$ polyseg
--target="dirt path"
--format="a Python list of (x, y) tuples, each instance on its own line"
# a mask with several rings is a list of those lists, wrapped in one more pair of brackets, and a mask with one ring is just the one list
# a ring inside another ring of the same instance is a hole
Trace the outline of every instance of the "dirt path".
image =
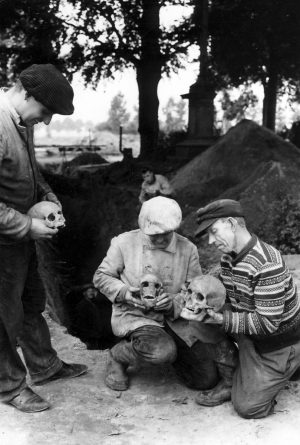
[[(133, 376), (130, 389), (125, 393), (111, 391), (102, 383), (107, 355), (107, 351), (87, 351), (79, 341), (66, 334), (64, 329), (48, 319), (54, 344), (61, 358), (67, 361), (76, 361), (86, 363), (90, 369), (88, 374), (79, 378), (63, 382), (53, 382), (43, 387), (37, 387), (37, 392), (51, 402), (52, 409), (41, 413), (33, 414), (23, 414), (9, 406), (0, 403), (0, 445), (165, 445), (192, 445), (196, 444), (207, 445), (282, 445), (286, 443), (299, 444), (300, 404), (300, 382), (291, 382), (279, 396), (275, 414), (263, 420), (244, 420), (235, 413), (230, 402), (216, 408), (206, 408), (198, 406), (194, 403), (195, 392), (187, 389), (178, 382), (171, 369), (155, 368), (144, 370), (137, 376)], [(286, 258), (300, 286), (300, 254)]]

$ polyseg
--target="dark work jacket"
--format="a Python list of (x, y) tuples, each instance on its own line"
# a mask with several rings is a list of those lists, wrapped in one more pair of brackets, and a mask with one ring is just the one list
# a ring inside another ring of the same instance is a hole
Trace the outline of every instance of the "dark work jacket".
[(30, 207), (40, 200), (46, 194), (52, 190), (44, 180), (39, 172), (35, 157), (33, 141), (33, 129), (19, 125), (20, 118), (7, 98), (7, 94), (0, 90), (0, 244), (9, 244), (25, 240), (30, 229), (31, 225), (31, 218), (26, 214)]

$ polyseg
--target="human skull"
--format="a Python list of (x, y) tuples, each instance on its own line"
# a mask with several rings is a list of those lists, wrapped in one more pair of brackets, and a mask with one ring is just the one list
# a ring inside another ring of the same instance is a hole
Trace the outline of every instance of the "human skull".
[(49, 228), (59, 228), (65, 226), (65, 219), (59, 206), (53, 202), (47, 201), (41, 201), (36, 204), (30, 208), (27, 214), (33, 218), (41, 219), (45, 220), (46, 223)]
[(202, 322), (207, 314), (207, 309), (213, 309), (216, 313), (222, 308), (225, 302), (226, 292), (225, 288), (221, 282), (215, 277), (208, 275), (202, 275), (194, 278), (188, 285), (187, 290), (183, 291), (184, 307), (181, 312), (181, 318), (191, 319), (197, 315), (197, 320)]
[(146, 273), (141, 279), (140, 284), (140, 296), (142, 301), (147, 309), (151, 309), (155, 306), (158, 296), (162, 293), (163, 289), (163, 285), (160, 279), (154, 274), (150, 273)]

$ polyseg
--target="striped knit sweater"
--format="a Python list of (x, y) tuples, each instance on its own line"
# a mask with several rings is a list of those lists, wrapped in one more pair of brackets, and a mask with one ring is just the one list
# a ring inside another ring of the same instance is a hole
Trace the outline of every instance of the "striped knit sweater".
[[(283, 260), (280, 252), (273, 247), (259, 240), (256, 236), (252, 236), (250, 242), (236, 258), (227, 254), (223, 255), (221, 259), (221, 279), (227, 291), (227, 302), (231, 304), (225, 306), (223, 327), (227, 333), (236, 334), (244, 334), (252, 336), (253, 340), (264, 341), (274, 339), (286, 339), (289, 344), (294, 343), (288, 341), (289, 334), (297, 332), (300, 336), (300, 305), (296, 287), (293, 279)], [(282, 341), (277, 344), (282, 346)]]

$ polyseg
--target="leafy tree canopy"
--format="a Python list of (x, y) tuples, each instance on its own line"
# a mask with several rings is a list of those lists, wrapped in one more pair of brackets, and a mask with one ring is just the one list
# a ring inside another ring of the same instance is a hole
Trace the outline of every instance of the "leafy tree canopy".
[(280, 82), (279, 86), (284, 86), (284, 81), (293, 82), (300, 77), (300, 2), (296, 0), (213, 0), (211, 10), (209, 26), (211, 38), (210, 46), (211, 52), (211, 59), (215, 68), (219, 75), (226, 83), (230, 82), (234, 86), (238, 86), (249, 79), (267, 84), (271, 71), (275, 70)]

